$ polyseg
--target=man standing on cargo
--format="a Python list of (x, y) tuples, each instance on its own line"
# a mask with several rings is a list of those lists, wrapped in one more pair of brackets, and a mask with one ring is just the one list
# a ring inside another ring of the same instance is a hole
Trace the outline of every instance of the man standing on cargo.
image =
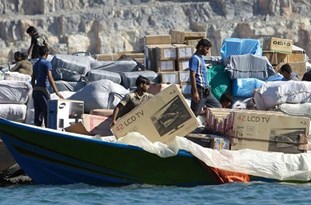
[(203, 56), (207, 55), (211, 46), (210, 40), (205, 39), (201, 39), (198, 43), (196, 47), (196, 51), (189, 61), (190, 76), (191, 86), (192, 87), (191, 92), (192, 97), (191, 102), (191, 108), (195, 115), (197, 116), (201, 113), (204, 106), (209, 107), (215, 107), (220, 108), (222, 107), (219, 101), (215, 98), (211, 92), (210, 87), (208, 84), (208, 77), (207, 68), (204, 61)]
[(32, 26), (30, 26), (26, 31), (26, 32), (31, 38), (31, 44), (28, 49), (28, 56), (31, 56), (31, 59), (36, 59), (40, 57), (39, 53), (39, 49), (42, 45), (43, 46), (47, 47), (47, 44), (44, 38), (38, 33), (36, 28)]
[(141, 75), (137, 77), (136, 82), (136, 90), (125, 95), (124, 97), (118, 104), (115, 108), (112, 117), (112, 122), (109, 127), (111, 127), (115, 124), (117, 119), (123, 116), (142, 103), (148, 100), (153, 97), (153, 95), (149, 93), (147, 93), (150, 83), (149, 79)]

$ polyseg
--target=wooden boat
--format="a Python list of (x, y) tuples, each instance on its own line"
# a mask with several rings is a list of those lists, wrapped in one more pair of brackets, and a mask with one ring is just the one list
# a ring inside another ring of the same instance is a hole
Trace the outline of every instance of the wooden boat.
[(154, 154), (144, 151), (141, 147), (112, 142), (108, 142), (72, 133), (58, 131), (50, 129), (44, 129), (33, 126), (11, 121), (4, 119), (0, 119), (0, 136), (17, 162), (22, 168), (36, 184), (59, 184), (82, 183), (97, 185), (117, 186), (121, 185), (138, 184), (172, 185), (181, 186), (211, 185), (223, 183), (213, 169), (203, 163), (188, 152), (181, 149), (176, 156), (166, 158), (162, 158)]

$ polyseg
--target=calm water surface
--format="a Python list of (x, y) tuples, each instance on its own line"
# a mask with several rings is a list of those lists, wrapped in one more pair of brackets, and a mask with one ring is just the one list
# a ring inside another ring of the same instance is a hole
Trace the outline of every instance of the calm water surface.
[(177, 204), (185, 205), (202, 204), (262, 204), (266, 205), (271, 204), (295, 204), (300, 205), (307, 204), (311, 204), (311, 184), (299, 184), (269, 183), (254, 182), (246, 184), (236, 183), (213, 186), (201, 186), (188, 188), (180, 187), (153, 186), (149, 185), (134, 185), (123, 187), (99, 187), (81, 184), (58, 186), (19, 185), (0, 188), (0, 205), (21, 204), (29, 205), (40, 204), (72, 204), (76, 205), (81, 204), (89, 204), (93, 205), (100, 204), (158, 204), (162, 205)]

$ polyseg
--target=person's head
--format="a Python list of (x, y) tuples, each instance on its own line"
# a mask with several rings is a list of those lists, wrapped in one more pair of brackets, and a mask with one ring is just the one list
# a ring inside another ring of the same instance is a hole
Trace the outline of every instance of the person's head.
[(281, 66), (280, 70), (280, 74), (281, 74), (283, 75), (285, 79), (289, 80), (291, 76), (292, 70), (290, 65), (289, 64), (285, 64)]
[(137, 89), (142, 89), (145, 93), (148, 89), (150, 84), (150, 80), (147, 78), (143, 76), (139, 75), (136, 80), (136, 85)]
[(204, 56), (208, 54), (209, 53), (209, 49), (212, 47), (211, 42), (207, 39), (203, 39), (199, 40), (199, 41), (196, 47), (197, 52), (196, 50), (196, 52), (201, 55), (205, 55)]
[(302, 81), (311, 81), (311, 72), (309, 71), (307, 72), (305, 72), (302, 78)]
[(26, 33), (30, 35), (31, 36), (35, 34), (36, 32), (37, 34), (37, 29), (33, 26), (29, 26), (27, 30), (26, 29)]
[(21, 52), (21, 60), (26, 60), (28, 56), (27, 55), (25, 52)]
[(47, 57), (47, 56), (49, 52), (49, 51), (48, 47), (44, 46), (40, 46), (42, 47), (39, 47), (39, 56), (42, 57)]
[(220, 100), (219, 100), (223, 108), (229, 108), (231, 105), (233, 100), (231, 94), (229, 93), (223, 93), (220, 98)]
[(14, 58), (15, 62), (17, 62), (22, 60), (22, 52), (18, 51), (14, 53)]

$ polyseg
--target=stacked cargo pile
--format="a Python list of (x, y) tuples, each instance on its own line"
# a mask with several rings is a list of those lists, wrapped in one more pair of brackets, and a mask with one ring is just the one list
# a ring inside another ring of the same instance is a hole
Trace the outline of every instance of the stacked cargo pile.
[(231, 150), (246, 149), (251, 149), (274, 152), (297, 153), (306, 152), (308, 149), (308, 139), (310, 122), (310, 118), (306, 117), (300, 117), (288, 115), (281, 112), (271, 111), (245, 110), (222, 109), (216, 108), (208, 108), (206, 114), (206, 126), (213, 134), (221, 134), (231, 140)]
[(274, 67), (277, 72), (283, 64), (288, 63), (291, 67), (293, 71), (294, 72), (298, 75), (300, 79), (306, 71), (306, 66), (307, 60), (308, 60), (304, 50), (294, 45), (293, 46), (293, 41), (291, 39), (287, 39), (271, 37), (264, 40), (263, 45), (263, 56), (266, 56), (270, 62)]

